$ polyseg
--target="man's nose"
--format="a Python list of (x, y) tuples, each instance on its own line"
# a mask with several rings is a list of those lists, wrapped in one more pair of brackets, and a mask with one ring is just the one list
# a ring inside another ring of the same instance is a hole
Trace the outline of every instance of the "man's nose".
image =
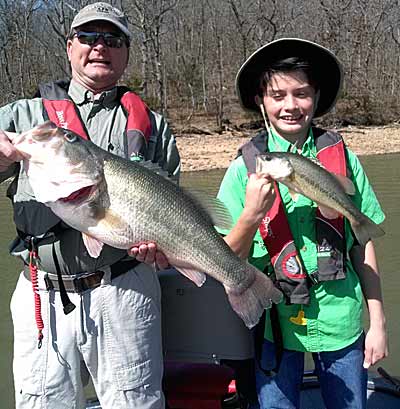
[(93, 48), (106, 48), (106, 44), (105, 44), (103, 36), (100, 36), (97, 40), (93, 45)]

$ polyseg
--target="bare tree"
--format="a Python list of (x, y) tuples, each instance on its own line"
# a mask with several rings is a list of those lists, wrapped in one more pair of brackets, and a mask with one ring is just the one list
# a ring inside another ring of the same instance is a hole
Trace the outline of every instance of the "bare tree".
[(149, 98), (149, 74), (152, 75), (152, 81), (156, 84), (155, 89), (155, 95), (160, 105), (161, 112), (164, 112), (166, 108), (165, 89), (166, 90), (163, 55), (163, 38), (167, 30), (167, 25), (165, 23), (166, 18), (176, 7), (180, 0), (135, 0), (128, 3), (131, 5), (126, 7), (127, 11), (131, 6), (130, 20), (140, 35), (141, 65), (142, 83), (141, 88), (144, 96)]
[[(360, 123), (381, 123), (395, 119), (400, 108), (399, 88), (400, 84), (400, 10), (396, 0), (260, 0), (117, 0), (110, 2), (125, 11), (129, 18), (130, 28), (134, 34), (131, 46), (129, 67), (123, 79), (130, 86), (141, 93), (152, 107), (179, 113), (182, 118), (190, 119), (197, 114), (215, 115), (217, 127), (222, 127), (224, 120), (237, 108), (234, 86), (236, 72), (245, 59), (257, 48), (272, 40), (282, 37), (299, 37), (315, 41), (331, 49), (343, 63), (345, 74), (345, 87), (335, 115), (343, 119)], [(0, 0), (0, 102), (4, 103), (17, 98), (31, 96), (39, 82), (70, 76), (70, 67), (65, 51), (66, 39), (72, 19), (77, 11), (95, 0)]]

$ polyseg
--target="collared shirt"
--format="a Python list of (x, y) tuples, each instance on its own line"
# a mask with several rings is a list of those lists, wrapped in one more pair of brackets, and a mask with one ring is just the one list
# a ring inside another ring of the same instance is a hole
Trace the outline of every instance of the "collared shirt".
[(86, 127), (90, 139), (97, 145), (119, 156), (126, 157), (124, 141), (121, 137), (124, 133), (126, 125), (126, 116), (120, 104), (116, 87), (95, 95), (92, 91), (88, 90), (72, 79), (71, 81), (68, 93), (78, 108), (81, 117)]
[[(362, 317), (363, 299), (359, 279), (349, 258), (346, 261), (347, 279), (324, 282), (310, 288), (310, 302), (309, 306), (278, 304), (278, 310), (285, 348), (290, 350), (317, 352), (338, 350), (349, 345), (357, 339), (362, 331)], [(279, 189), (295, 244), (308, 274), (317, 270), (317, 253), (315, 241), (315, 212), (317, 205), (305, 196), (299, 194), (292, 196), (285, 185), (279, 183)], [(234, 223), (236, 223), (244, 207), (246, 186), (248, 180), (247, 169), (241, 156), (232, 162), (225, 175), (217, 197), (225, 204), (231, 213)], [(354, 153), (346, 149), (347, 166), (351, 171), (350, 177), (356, 188), (356, 193), (352, 198), (357, 207), (377, 224), (384, 220), (384, 215), (360, 162)], [(259, 231), (256, 232), (248, 261), (261, 270), (272, 269), (268, 253)], [(294, 147), (290, 142), (271, 132), (268, 141), (268, 150), (273, 151), (293, 151)], [(301, 148), (301, 155), (310, 158), (315, 158), (317, 153), (312, 131)], [(265, 338), (273, 340), (268, 313)], [(346, 237), (347, 251), (352, 247), (353, 236), (349, 233)], [(305, 325), (299, 325), (301, 314), (304, 313)], [(351, 232), (347, 225), (346, 232)]]
[[(126, 141), (125, 130), (127, 122), (127, 118), (119, 102), (117, 88), (115, 87), (96, 96), (91, 92), (72, 80), (68, 92), (78, 109), (90, 139), (97, 145), (118, 155), (127, 158), (129, 154)], [(58, 235), (58, 240), (53, 244), (42, 244), (39, 248), (39, 254), (43, 271), (56, 272), (54, 263), (53, 250), (56, 254), (62, 274), (74, 274), (85, 271), (94, 271), (104, 266), (110, 265), (126, 255), (126, 251), (105, 246), (97, 259), (91, 258), (87, 253), (79, 232), (72, 229), (67, 229)], [(60, 220), (54, 215), (40, 210), (44, 205), (37, 203), (25, 172), (22, 167), (18, 179), (17, 190), (13, 198), (14, 204), (14, 220), (18, 229), (28, 234), (39, 235), (38, 231), (42, 233), (43, 226), (52, 226)], [(150, 110), (149, 114), (152, 127), (148, 149), (149, 156), (157, 162), (162, 170), (169, 174), (173, 180), (178, 180), (180, 171), (180, 159), (174, 138), (168, 125), (162, 116)], [(43, 114), (43, 103), (41, 98), (18, 100), (0, 108), (0, 130), (21, 133), (45, 122)], [(21, 258), (27, 263), (29, 260), (29, 253), (26, 249), (12, 248), (12, 254)], [(9, 170), (0, 174), (0, 182), (12, 175), (15, 170), (15, 166), (11, 166)], [(109, 147), (110, 141), (113, 149)]]

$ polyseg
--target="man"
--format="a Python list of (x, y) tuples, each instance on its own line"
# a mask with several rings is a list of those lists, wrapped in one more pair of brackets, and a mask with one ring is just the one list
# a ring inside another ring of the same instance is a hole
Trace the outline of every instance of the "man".
[[(16, 101), (0, 109), (0, 182), (13, 175), (18, 175), (8, 191), (13, 200), (14, 216), (19, 237), (10, 245), (12, 254), (22, 259), (25, 265), (12, 298), (11, 307), (14, 329), (14, 377), (17, 408), (60, 408), (85, 406), (81, 372), (88, 370), (103, 408), (164, 408), (164, 399), (161, 388), (162, 370), (162, 355), (160, 313), (160, 290), (157, 276), (152, 265), (164, 268), (169, 264), (164, 255), (158, 251), (155, 244), (141, 245), (130, 250), (131, 259), (124, 251), (106, 246), (97, 260), (87, 254), (79, 233), (62, 223), (48, 208), (36, 202), (25, 174), (18, 163), (22, 159), (8, 139), (6, 132), (23, 132), (49, 119), (58, 125), (70, 129), (91, 140), (99, 146), (120, 156), (133, 160), (157, 163), (171, 178), (178, 179), (180, 162), (174, 139), (162, 117), (148, 109), (139, 97), (122, 87), (115, 86), (127, 67), (131, 34), (124, 13), (106, 3), (96, 3), (85, 7), (74, 17), (67, 43), (67, 52), (72, 70), (71, 82), (58, 82), (40, 86), (37, 99)], [(32, 289), (32, 285), (40, 290), (36, 293)]]

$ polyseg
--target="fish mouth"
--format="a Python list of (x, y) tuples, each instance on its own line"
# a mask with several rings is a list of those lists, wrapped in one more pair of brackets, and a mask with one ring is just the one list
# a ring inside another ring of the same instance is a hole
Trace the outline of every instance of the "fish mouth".
[(60, 198), (59, 200), (66, 203), (70, 203), (71, 202), (75, 204), (75, 203), (79, 203), (89, 198), (92, 194), (95, 188), (95, 185), (90, 185), (81, 188), (76, 191), (73, 192), (68, 196), (64, 198)]

